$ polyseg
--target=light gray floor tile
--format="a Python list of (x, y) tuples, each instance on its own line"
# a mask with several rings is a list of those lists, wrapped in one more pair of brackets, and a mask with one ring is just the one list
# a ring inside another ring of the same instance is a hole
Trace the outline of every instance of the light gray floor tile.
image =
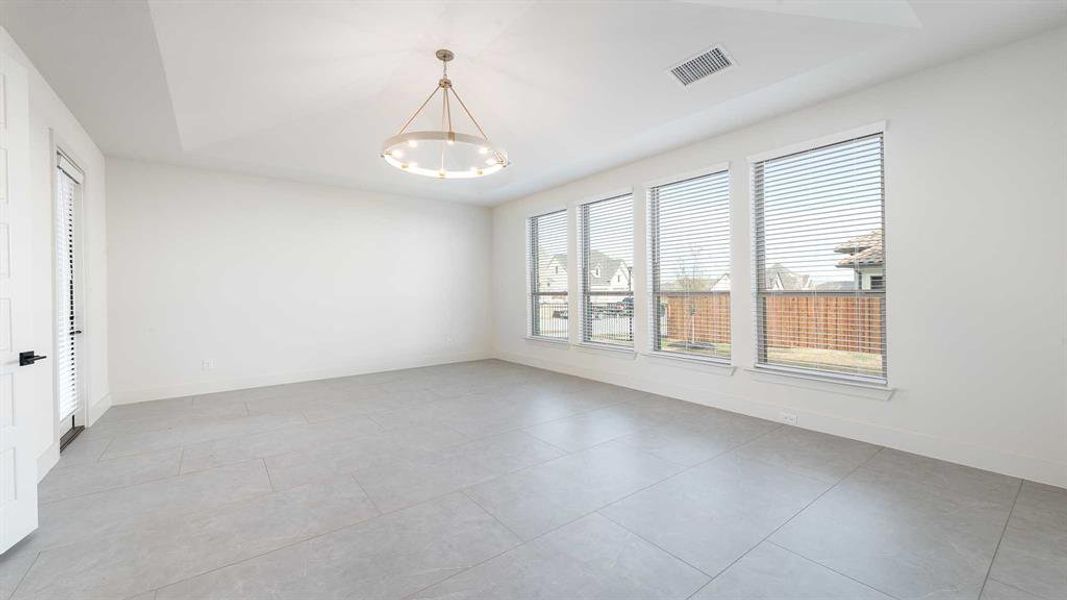
[[(637, 442), (632, 445), (639, 447), (651, 446), (653, 450), (662, 449), (666, 444), (657, 443), (655, 435), (648, 432), (675, 424), (691, 423), (691, 417), (698, 415), (704, 417), (712, 413), (714, 409), (623, 388), (613, 388), (619, 395), (608, 397), (624, 399), (608, 406), (530, 427), (526, 429), (532, 435), (570, 451), (580, 450), (609, 441), (626, 437)], [(682, 443), (678, 447), (680, 455)]]
[(107, 428), (125, 423), (124, 432), (133, 428), (148, 427), (166, 428), (172, 419), (215, 419), (246, 415), (247, 410), (243, 402), (207, 402), (194, 404), (194, 396), (127, 404), (114, 405), (93, 425), (92, 430), (97, 430), (98, 427)]
[(371, 414), (369, 418), (386, 430), (390, 430), (417, 427), (444, 427), (444, 416), (450, 412), (454, 406), (461, 406), (464, 400), (457, 398), (446, 398), (425, 407), (404, 408)]
[(494, 598), (555, 600), (560, 598), (623, 599), (686, 598), (708, 580), (705, 575), (598, 515), (592, 514), (532, 541), (418, 594), (415, 598), (457, 600)]
[(711, 575), (717, 574), (800, 511), (828, 488), (829, 484), (793, 473), (781, 468), (733, 455), (726, 455), (663, 482), (601, 510), (602, 514), (660, 547)]
[(39, 551), (33, 546), (32, 537), (23, 540), (5, 552), (0, 558), (0, 600), (7, 600), (14, 592), (16, 588), (30, 569), (37, 557)]
[(186, 513), (218, 506), (271, 492), (265, 467), (261, 461), (253, 461), (171, 478), (80, 496), (42, 505), (40, 509), (40, 528), (28, 539), (35, 548), (40, 549), (87, 540), (102, 540), (106, 537), (131, 531), (145, 523), (156, 520), (162, 515), (166, 518), (178, 517)]
[(86, 436), (79, 436), (66, 447), (61, 453), (59, 462), (57, 466), (64, 467), (73, 466), (96, 462), (101, 456), (111, 442), (111, 438), (93, 438)]
[(166, 430), (115, 436), (101, 457), (102, 460), (181, 447), (185, 445), (273, 430), (295, 424), (307, 422), (301, 415), (293, 413), (242, 416), (181, 426)]
[(38, 499), (42, 504), (77, 496), (174, 476), (179, 473), (180, 449), (175, 449), (70, 466), (56, 465), (38, 486)]
[(775, 431), (738, 450), (739, 455), (783, 467), (801, 474), (835, 483), (839, 481), (878, 452), (880, 447), (857, 441), (793, 427), (782, 427)]
[(305, 392), (290, 395), (286, 394), (250, 399), (244, 402), (250, 415), (265, 414), (303, 413), (304, 411), (335, 407), (342, 407), (345, 403), (344, 394), (337, 390), (326, 388), (325, 390), (313, 392)]
[(333, 530), (369, 519), (378, 513), (355, 481), (345, 479), (336, 482), (304, 486), (283, 492), (270, 494), (178, 517), (163, 515), (155, 522), (145, 524), (129, 534), (109, 538), (106, 544), (95, 541), (77, 543), (42, 552), (16, 592), (15, 598), (73, 598), (124, 597), (154, 589)]
[(556, 385), (552, 384), (553, 379), (549, 378), (541, 381), (506, 387), (502, 394), (513, 400), (523, 402), (550, 402), (566, 406), (577, 414), (621, 403), (631, 399), (644, 396), (644, 392), (637, 392), (604, 384), (585, 385), (580, 383), (574, 384), (564, 381)]
[(478, 440), (438, 452), (430, 452), (412, 459), (385, 463), (356, 471), (354, 475), (381, 511), (388, 512), (463, 488), (521, 468), (542, 463), (563, 455), (562, 451), (521, 432), (512, 432)]
[[(40, 529), (0, 558), (0, 597), (152, 599), (162, 587), (161, 598), (387, 598), (414, 594), (492, 597), (684, 597), (707, 577), (690, 578), (691, 569), (729, 565), (812, 497), (871, 456), (872, 447), (644, 392), (501, 361), (485, 360), (114, 406), (68, 448), (40, 487)], [(883, 449), (771, 536), (789, 552), (770, 542), (749, 553), (700, 593), (776, 596), (864, 593), (846, 582), (856, 580), (903, 598), (975, 598), (989, 568), (983, 598), (1061, 599), (1063, 591), (1066, 492), (916, 456)]]
[(689, 421), (673, 421), (644, 429), (618, 439), (620, 443), (636, 447), (666, 460), (685, 466), (693, 466), (720, 455), (773, 430), (782, 426), (776, 423), (708, 408), (706, 414)]
[(308, 600), (328, 598), (355, 598), (380, 599), (401, 598), (503, 552), (517, 544), (515, 537), (475, 504), (461, 495), (456, 494), (378, 518), (363, 524), (347, 528), (161, 589), (157, 599), (237, 599)]
[(438, 415), (441, 422), (449, 427), (472, 437), (486, 436), (526, 427), (577, 414), (577, 409), (568, 403), (542, 398), (535, 402), (529, 402), (509, 398), (505, 395), (485, 394), (474, 394), (452, 403), (447, 411)]
[(298, 422), (278, 429), (188, 445), (184, 446), (181, 469), (183, 473), (259, 458), (264, 458), (287, 453), (313, 450), (329, 442), (372, 434), (382, 429), (367, 417), (353, 417), (313, 423)]
[(591, 447), (635, 432), (651, 425), (647, 423), (642, 423), (639, 419), (624, 415), (610, 407), (537, 425), (526, 429), (529, 434), (571, 452)]
[[(577, 378), (569, 378), (560, 382), (560, 389), (565, 390), (567, 394), (588, 403), (590, 408), (595, 408), (644, 400), (652, 395), (644, 391)], [(549, 374), (534, 385), (539, 385), (556, 380), (555, 374)]]
[(1051, 599), (1067, 598), (1067, 490), (1025, 481), (1020, 492), (991, 570), (992, 578), (1040, 597)]
[(417, 409), (441, 400), (441, 396), (432, 390), (413, 390), (398, 392), (389, 392), (376, 388), (372, 394), (367, 390), (351, 392), (338, 403), (331, 402), (327, 405), (317, 405), (302, 410), (310, 423), (345, 417), (357, 417), (405, 409)]
[(274, 489), (284, 489), (306, 483), (330, 479), (348, 475), (358, 470), (384, 464), (417, 458), (429, 451), (438, 451), (467, 442), (469, 438), (452, 430), (438, 426), (434, 427), (420, 427), (368, 433), (357, 437), (327, 442), (316, 448), (272, 456), (265, 459)]
[(772, 544), (764, 542), (735, 563), (691, 598), (694, 600), (893, 600), (886, 595)]
[(990, 578), (986, 583), (981, 595), (980, 600), (1048, 600), (1028, 593), (1017, 588), (1002, 583)]
[(470, 488), (466, 493), (524, 539), (530, 539), (575, 519), (679, 472), (681, 467), (630, 447), (610, 443), (553, 460)]
[(773, 536), (772, 541), (832, 569), (898, 598), (973, 598), (978, 596), (1020, 482), (1008, 477), (885, 449)]

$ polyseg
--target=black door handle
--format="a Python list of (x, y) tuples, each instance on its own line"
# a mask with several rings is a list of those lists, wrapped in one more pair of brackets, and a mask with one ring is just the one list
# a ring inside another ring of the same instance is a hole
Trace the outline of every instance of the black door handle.
[(71, 336), (76, 335), (82, 334), (83, 333), (82, 330), (73, 330), (75, 331), (71, 331), (70, 334)]
[(19, 354), (19, 366), (26, 366), (31, 365), (40, 360), (47, 358), (45, 355), (36, 355), (34, 350), (21, 352)]

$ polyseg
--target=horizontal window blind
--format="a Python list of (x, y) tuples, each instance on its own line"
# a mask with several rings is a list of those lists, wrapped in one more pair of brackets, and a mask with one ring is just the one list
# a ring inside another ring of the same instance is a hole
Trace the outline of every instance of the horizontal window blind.
[(582, 341), (586, 342), (633, 347), (633, 216), (632, 195), (628, 194), (581, 205), (579, 215), (581, 247)]
[(758, 363), (884, 382), (887, 370), (886, 360), (884, 214), (883, 136), (876, 134), (753, 164), (758, 348)]
[(730, 309), (730, 236), (729, 173), (723, 171), (651, 188), (649, 192), (650, 245), (651, 325), (653, 350), (729, 361), (731, 350)]
[(57, 182), (55, 270), (56, 284), (56, 379), (59, 419), (67, 419), (77, 410), (79, 403), (79, 340), (77, 321), (77, 282), (75, 266), (75, 199), (80, 190), (80, 172), (60, 154), (61, 161), (56, 173)]
[(530, 336), (567, 340), (569, 335), (567, 253), (567, 214), (565, 210), (529, 218), (529, 245), (530, 332)]

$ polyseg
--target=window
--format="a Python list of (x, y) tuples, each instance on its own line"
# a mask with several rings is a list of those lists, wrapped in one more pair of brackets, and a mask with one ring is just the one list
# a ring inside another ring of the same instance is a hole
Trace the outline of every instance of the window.
[(649, 192), (650, 242), (650, 276), (652, 299), (652, 350), (729, 361), (731, 350), (730, 308), (730, 238), (729, 173), (723, 171), (651, 188)]
[(882, 382), (886, 381), (886, 357), (883, 151), (883, 137), (880, 133), (753, 164), (754, 188), (758, 363)]
[(633, 222), (632, 195), (628, 194), (580, 206), (582, 307), (583, 315), (582, 342), (633, 347), (633, 288), (632, 277), (633, 255)]
[(61, 446), (65, 446), (81, 430), (75, 427), (76, 414), (81, 405), (80, 364), (81, 355), (80, 306), (80, 269), (77, 242), (77, 207), (80, 201), (83, 172), (65, 155), (60, 152), (57, 156), (55, 225), (55, 284), (56, 294), (55, 313), (56, 359), (55, 363), (57, 408), (61, 435)]
[(566, 210), (529, 218), (529, 232), (530, 322), (530, 335), (534, 337), (567, 340), (569, 335), (568, 318), (567, 244), (567, 225)]

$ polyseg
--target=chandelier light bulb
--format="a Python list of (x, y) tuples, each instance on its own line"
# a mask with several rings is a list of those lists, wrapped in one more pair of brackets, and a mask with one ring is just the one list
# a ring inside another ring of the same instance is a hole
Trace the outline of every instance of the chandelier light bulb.
[[(396, 134), (383, 142), (381, 157), (390, 165), (408, 173), (443, 179), (457, 179), (477, 177), (494, 173), (508, 166), (509, 162), (506, 152), (493, 144), (458, 94), (447, 72), (448, 62), (454, 58), (454, 54), (445, 48), (436, 52), (437, 58), (442, 61), (443, 73), (432, 93)], [(412, 131), (407, 130), (440, 92), (441, 112), (436, 122), (441, 123), (441, 129)], [(453, 119), (453, 108), (458, 105), (462, 112), (457, 111), (456, 116), (465, 116), (473, 126), (476, 133), (463, 133), (455, 130)], [(484, 156), (486, 167), (469, 166), (481, 161)], [(419, 167), (420, 162), (428, 166)]]

